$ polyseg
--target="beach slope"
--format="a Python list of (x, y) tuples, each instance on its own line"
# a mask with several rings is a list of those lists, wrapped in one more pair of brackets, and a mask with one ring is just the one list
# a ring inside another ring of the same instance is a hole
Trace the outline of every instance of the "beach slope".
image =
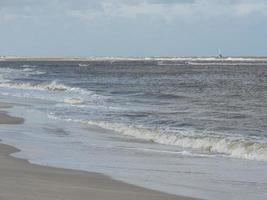
[[(10, 156), (10, 154), (18, 151), (18, 149), (0, 143), (0, 200), (57, 200), (61, 199), (68, 200), (83, 200), (87, 199), (94, 200), (170, 200), (188, 200), (191, 198), (180, 197), (142, 188), (111, 179), (107, 176), (101, 174), (56, 168), (30, 164), (27, 160), (19, 159)], [(23, 119), (10, 116), (5, 111), (0, 111), (0, 124), (18, 124), (23, 123)], [(0, 108), (7, 108), (7, 105), (1, 104)]]

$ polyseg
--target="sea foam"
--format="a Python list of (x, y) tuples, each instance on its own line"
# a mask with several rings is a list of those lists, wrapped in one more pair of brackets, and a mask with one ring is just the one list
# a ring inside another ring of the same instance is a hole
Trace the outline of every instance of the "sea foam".
[(97, 122), (89, 121), (88, 124), (96, 126), (107, 129), (113, 130), (119, 133), (137, 138), (146, 140), (154, 142), (161, 144), (170, 145), (175, 145), (179, 147), (186, 148), (198, 149), (204, 151), (208, 153), (212, 153), (225, 154), (231, 157), (245, 159), (263, 161), (267, 161), (267, 143), (261, 143), (257, 141), (253, 141), (247, 138), (239, 138), (227, 136), (218, 136), (212, 137), (211, 135), (195, 136), (191, 133), (186, 131), (182, 131), (179, 133), (171, 134), (163, 133), (155, 131), (150, 131), (145, 129), (132, 126), (128, 126), (121, 124), (101, 122)]
[(54, 81), (50, 83), (37, 84), (25, 83), (18, 83), (12, 82), (0, 83), (0, 87), (9, 88), (21, 89), (32, 90), (50, 90), (57, 91), (55, 90), (61, 91), (59, 90), (63, 91), (68, 89), (69, 88), (62, 84), (58, 84), (57, 81)]
[(51, 82), (37, 84), (27, 83), (6, 82), (4, 82), (0, 83), (0, 87), (11, 88), (19, 89), (34, 90), (42, 90), (59, 91), (74, 91), (88, 94), (89, 93), (91, 94), (92, 92), (81, 89), (82, 88), (71, 87), (57, 82), (59, 81), (55, 80)]
[(6, 95), (10, 95), (18, 97), (30, 98), (34, 98), (46, 100), (51, 100), (69, 105), (73, 105), (78, 106), (85, 105), (85, 103), (93, 103), (91, 102), (103, 103), (107, 97), (95, 93), (95, 92), (77, 87), (73, 87), (60, 83), (56, 80), (49, 82), (47, 82), (36, 84), (25, 82), (27, 83), (21, 83), (13, 82), (9, 80), (4, 81), (0, 81), (0, 88), (15, 90), (15, 92), (3, 92), (0, 94)]
[(65, 101), (63, 102), (74, 105), (79, 104), (81, 104), (85, 102), (81, 99), (77, 98), (68, 98), (63, 100)]

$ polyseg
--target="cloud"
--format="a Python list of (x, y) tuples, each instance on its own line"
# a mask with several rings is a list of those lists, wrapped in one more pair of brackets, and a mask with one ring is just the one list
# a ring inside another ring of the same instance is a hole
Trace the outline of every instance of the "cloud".
[[(174, 20), (180, 19), (181, 20), (196, 21), (209, 19), (212, 20), (217, 17), (228, 17), (236, 18), (245, 17), (252, 14), (262, 15), (266, 17), (267, 13), (267, 2), (264, 0), (257, 0), (253, 1), (245, 0), (174, 0), (113, 0), (91, 1), (83, 6), (81, 9), (74, 9), (73, 1), (68, 0), (69, 6), (67, 12), (76, 17), (80, 16), (84, 19), (93, 19), (96, 17), (104, 17), (127, 18), (136, 18), (143, 17), (163, 19)], [(80, 5), (78, 0), (75, 4)]]
[(11, 20), (22, 18), (26, 19), (40, 17), (51, 17), (49, 18), (68, 17), (79, 18), (82, 20), (94, 20), (98, 18), (112, 17), (119, 18), (137, 18), (146, 16), (149, 18), (167, 19), (168, 21), (180, 19), (180, 20), (197, 21), (210, 18), (227, 16), (228, 17), (242, 17), (254, 14), (267, 16), (267, 2), (264, 0), (201, 0), (45, 0), (47, 1), (39, 0), (0, 0), (0, 21)]
[(97, 55), (159, 55), (210, 54), (216, 52), (218, 48), (229, 49), (233, 52), (238, 51), (257, 53), (266, 52), (266, 44), (265, 39), (267, 32), (267, 0), (261, 0), (0, 0), (0, 25), (1, 39), (0, 54), (34, 54), (45, 55), (63, 54), (74, 55), (87, 54)]
[(148, 0), (145, 2), (149, 3), (154, 4), (190, 4), (195, 3), (195, 0)]

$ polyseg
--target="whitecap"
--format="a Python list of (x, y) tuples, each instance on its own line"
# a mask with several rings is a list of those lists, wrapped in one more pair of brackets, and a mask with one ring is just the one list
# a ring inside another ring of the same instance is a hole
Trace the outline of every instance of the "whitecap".
[(64, 102), (70, 104), (75, 104), (73, 105), (78, 104), (82, 104), (85, 102), (81, 99), (77, 98), (67, 98), (69, 99), (64, 99)]
[(246, 138), (238, 138), (227, 136), (216, 136), (212, 137), (211, 135), (195, 136), (190, 132), (186, 132), (186, 131), (174, 134), (170, 134), (154, 131), (150, 131), (143, 128), (132, 126), (128, 126), (121, 124), (114, 123), (100, 122), (89, 121), (88, 124), (98, 126), (102, 128), (113, 130), (119, 133), (137, 138), (146, 140), (154, 142), (161, 144), (170, 145), (174, 145), (179, 147), (186, 148), (198, 149), (204, 151), (208, 153), (214, 153), (225, 154), (231, 157), (236, 158), (254, 160), (263, 161), (267, 161), (267, 144), (262, 142), (256, 141)]

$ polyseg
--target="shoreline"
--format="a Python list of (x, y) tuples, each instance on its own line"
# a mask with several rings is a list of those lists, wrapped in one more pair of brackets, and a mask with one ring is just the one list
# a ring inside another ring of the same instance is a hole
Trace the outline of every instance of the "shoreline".
[(6, 113), (8, 112), (4, 111), (1, 111), (0, 109), (0, 125), (3, 124), (22, 124), (24, 123), (24, 119), (19, 117), (13, 117)]
[(6, 103), (2, 103), (1, 101), (0, 106), (0, 125), (3, 124), (14, 124), (12, 125), (16, 124), (20, 124), (24, 123), (24, 119), (23, 118), (10, 116), (7, 111), (6, 111), (2, 109), (7, 109), (12, 107), (12, 104)]
[[(98, 173), (67, 169), (32, 164), (27, 160), (13, 157), (11, 154), (21, 151), (14, 147), (1, 143), (0, 144), (0, 200), (26, 199), (31, 200), (68, 199), (82, 200), (86, 199), (101, 200), (125, 200), (123, 199), (132, 200), (182, 200), (192, 200), (194, 198), (182, 197), (140, 187), (112, 179), (111, 177)], [(0, 124), (9, 124), (18, 125), (24, 122), (23, 118), (13, 117), (2, 111), (2, 109), (12, 107), (10, 104), (0, 103)]]

